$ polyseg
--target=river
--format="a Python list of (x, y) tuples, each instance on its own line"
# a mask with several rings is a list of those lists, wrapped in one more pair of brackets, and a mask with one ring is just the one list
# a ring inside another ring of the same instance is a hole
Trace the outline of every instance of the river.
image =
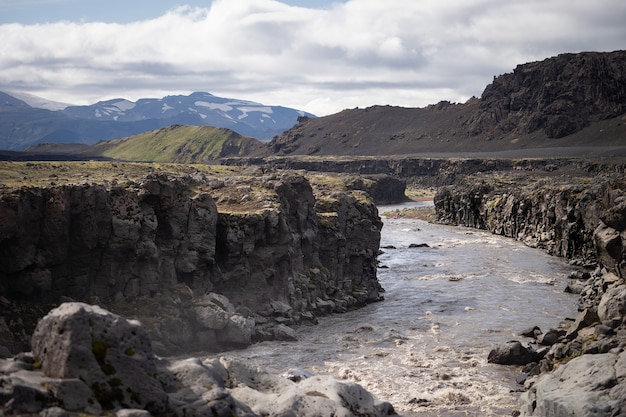
[[(296, 368), (358, 382), (382, 400), (391, 402), (399, 414), (411, 416), (509, 416), (517, 408), (520, 386), (514, 382), (520, 368), (488, 364), (486, 357), (495, 344), (521, 338), (516, 333), (535, 324), (545, 331), (567, 317), (575, 317), (577, 298), (563, 291), (572, 268), (562, 259), (551, 257), (541, 251), (529, 248), (519, 242), (473, 229), (432, 224), (418, 220), (399, 218), (385, 218), (380, 242), (384, 252), (380, 257), (379, 279), (385, 290), (385, 301), (343, 314), (322, 318), (318, 326), (304, 326), (297, 329), (299, 342), (266, 342), (222, 355), (236, 357), (275, 373), (281, 373)], [(379, 207), (380, 212), (402, 207)], [(412, 244), (428, 246), (408, 248)]]

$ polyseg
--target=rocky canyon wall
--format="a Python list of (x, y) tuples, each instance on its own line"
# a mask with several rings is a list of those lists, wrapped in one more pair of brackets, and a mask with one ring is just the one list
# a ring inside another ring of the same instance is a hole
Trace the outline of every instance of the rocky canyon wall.
[[(592, 176), (622, 174), (626, 169), (626, 162), (612, 158), (599, 158), (592, 160), (581, 158), (456, 158), (444, 157), (440, 158), (414, 157), (353, 157), (337, 158), (285, 156), (285, 157), (251, 158), (223, 158), (220, 163), (230, 166), (263, 166), (276, 169), (305, 170), (309, 172), (322, 172), (358, 175), (372, 180), (374, 185), (369, 191), (379, 204), (403, 202), (405, 186), (436, 187), (452, 185), (467, 176), (476, 175), (487, 175), (502, 172), (537, 173), (553, 172), (557, 174)], [(392, 181), (383, 187), (379, 186), (384, 181)]]
[(537, 358), (525, 360), (523, 370), (525, 391), (521, 397), (520, 410), (522, 416), (623, 415), (626, 410), (626, 375), (624, 371), (626, 340), (626, 284), (624, 272), (626, 260), (626, 182), (623, 175), (590, 176), (575, 178), (526, 178), (526, 183), (516, 184), (506, 177), (465, 178), (461, 183), (441, 189), (434, 199), (439, 220), (447, 223), (479, 228), (523, 241), (529, 245), (547, 250), (551, 254), (565, 257), (584, 267), (570, 275), (567, 289), (571, 292), (579, 293), (579, 314), (570, 320), (565, 320), (557, 327), (534, 335), (537, 344), (544, 348), (537, 350)]
[(557, 179), (541, 179), (523, 184), (507, 181), (503, 184), (497, 180), (473, 177), (469, 177), (452, 186), (442, 188), (434, 198), (438, 220), (444, 223), (484, 229), (496, 234), (517, 239), (532, 247), (544, 249), (550, 254), (574, 260), (577, 264), (591, 266), (597, 262), (594, 232), (609, 209), (622, 200), (626, 188), (626, 184), (622, 179), (600, 178), (572, 179), (570, 183)]
[(214, 177), (199, 173), (193, 176), (154, 173), (118, 186), (90, 183), (3, 189), (0, 198), (0, 289), (2, 313), (0, 343), (13, 352), (27, 347), (28, 333), (48, 309), (63, 301), (77, 300), (98, 304), (128, 317), (138, 318), (145, 324), (158, 352), (167, 353), (246, 345), (256, 340), (293, 337), (287, 325), (315, 320), (316, 315), (341, 311), (379, 300), (381, 288), (376, 278), (376, 263), (381, 225), (373, 200), (363, 191), (347, 189), (342, 181), (341, 186), (314, 185), (301, 175), (287, 172), (247, 176)]

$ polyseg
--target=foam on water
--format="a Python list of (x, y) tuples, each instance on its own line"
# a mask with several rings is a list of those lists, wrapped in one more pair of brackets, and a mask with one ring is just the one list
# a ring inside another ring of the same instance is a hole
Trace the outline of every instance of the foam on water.
[[(385, 300), (348, 313), (322, 318), (318, 326), (305, 326), (298, 329), (299, 342), (265, 342), (227, 355), (245, 359), (262, 368), (278, 373), (297, 368), (358, 382), (382, 400), (390, 401), (400, 414), (417, 416), (494, 416), (509, 415), (516, 409), (520, 388), (513, 380), (520, 369), (488, 364), (486, 358), (492, 346), (518, 337), (516, 332), (537, 324), (544, 330), (557, 325), (562, 319), (576, 315), (576, 297), (563, 293), (569, 268), (565, 262), (511, 240), (474, 230), (434, 225), (419, 221), (399, 218), (384, 220), (381, 247), (392, 245), (397, 249), (385, 249), (379, 260), (386, 268), (379, 269), (379, 279), (386, 290)], [(428, 247), (408, 248), (411, 243), (426, 243)]]

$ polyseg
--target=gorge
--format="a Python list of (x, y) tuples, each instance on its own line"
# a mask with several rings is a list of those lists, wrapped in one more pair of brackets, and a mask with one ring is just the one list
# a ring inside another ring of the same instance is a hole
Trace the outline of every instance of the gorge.
[[(624, 276), (626, 219), (624, 143), (624, 52), (569, 54), (517, 67), (512, 73), (495, 78), (482, 95), (463, 104), (444, 102), (419, 110), (381, 106), (351, 110), (323, 118), (300, 120), (298, 125), (250, 154), (230, 141), (219, 165), (93, 161), (84, 153), (68, 163), (61, 154), (45, 154), (47, 162), (30, 161), (35, 154), (8, 155), (19, 162), (0, 162), (0, 356), (0, 403), (5, 413), (82, 413), (126, 416), (167, 415), (389, 415), (398, 411), (426, 415), (496, 415), (503, 412), (526, 416), (620, 416), (626, 412), (626, 287)], [(316, 358), (316, 323), (343, 322), (347, 327), (332, 327), (327, 337), (341, 346), (336, 357), (321, 356), (337, 374), (331, 378), (299, 368), (280, 377), (252, 367), (245, 358), (230, 358), (222, 352), (254, 345), (247, 353), (273, 345), (278, 355), (291, 355), (295, 339), (305, 343), (303, 363)], [(399, 208), (391, 240), (386, 234), (376, 205), (398, 203), (417, 191), (433, 199), (435, 218), (446, 226), (415, 223)], [(400, 363), (409, 364), (387, 392), (380, 388), (390, 378), (365, 375), (336, 363), (354, 353), (351, 364), (380, 364), (389, 373)], [(468, 264), (479, 262), (494, 271), (435, 273), (449, 261), (437, 258), (462, 241), (471, 243), (467, 252), (452, 255)], [(430, 372), (412, 348), (421, 343), (453, 365)], [(434, 390), (449, 388), (443, 395), (402, 395), (403, 381), (422, 379)], [(505, 389), (506, 406), (478, 404), (483, 397), (459, 390)], [(463, 335), (460, 348), (440, 343), (465, 319), (474, 333)], [(568, 264), (537, 270), (524, 269), (539, 262), (541, 250)], [(388, 301), (381, 281), (397, 271), (411, 271), (409, 280), (389, 281)], [(383, 311), (384, 325), (357, 322), (360, 314)], [(485, 369), (509, 376), (509, 382), (494, 388)], [(524, 297), (517, 274), (525, 275), (537, 292)], [(188, 163), (193, 156), (175, 142), (169, 150)], [(183, 144), (185, 127), (177, 126), (147, 136), (176, 133)], [(404, 297), (410, 303), (400, 313), (387, 305)], [(531, 300), (533, 315), (550, 307), (548, 321), (524, 312)], [(394, 404), (374, 398), (365, 388), (392, 397)], [(570, 272), (565, 294), (559, 287), (564, 270)], [(512, 311), (516, 322), (501, 320), (500, 311)], [(211, 143), (206, 137), (197, 137), (196, 150)], [(480, 309), (498, 295), (496, 310)], [(474, 347), (476, 340), (487, 340), (493, 349)], [(428, 230), (433, 241), (414, 241)], [(482, 263), (482, 250), (497, 256)], [(572, 301), (571, 311), (553, 311)], [(518, 303), (513, 309), (506, 304), (509, 296)], [(496, 278), (496, 284), (484, 283), (483, 277)], [(443, 243), (436, 238), (455, 235)], [(397, 260), (408, 257), (408, 267)]]
[[(622, 162), (566, 160), (455, 160), (424, 160), (395, 161), (396, 172), (411, 172), (408, 176), (380, 174), (384, 160), (371, 165), (360, 161), (354, 166), (368, 175), (316, 173), (311, 164), (306, 174), (265, 165), (211, 167), (97, 163), (11, 163), (15, 182), (29, 181), (30, 186), (12, 186), (9, 180), (2, 191), (3, 235), (2, 253), (3, 287), (5, 357), (28, 348), (29, 333), (48, 310), (62, 301), (82, 301), (97, 304), (128, 317), (141, 319), (157, 354), (204, 352), (214, 349), (235, 348), (268, 340), (296, 340), (299, 332), (288, 326), (313, 324), (330, 312), (343, 312), (381, 299), (382, 289), (376, 274), (381, 225), (372, 195), (387, 203), (404, 197), (404, 185), (438, 187), (434, 202), (438, 218), (445, 223), (472, 227), (516, 239), (569, 260), (579, 271), (570, 282), (571, 291), (581, 292), (580, 315), (560, 327), (540, 330), (557, 336), (539, 363), (524, 370), (529, 377), (521, 408), (523, 415), (543, 415), (550, 406), (569, 411), (566, 394), (545, 393), (553, 371), (562, 373), (584, 360), (607, 358), (602, 363), (609, 367), (621, 360), (624, 343), (622, 266), (623, 196)], [(622, 410), (623, 377), (617, 374), (604, 390), (592, 390), (584, 404), (609, 403), (612, 411)], [(109, 395), (94, 393), (99, 404), (116, 409), (143, 405), (131, 399), (108, 402)], [(589, 391), (586, 385), (576, 388), (564, 382), (563, 390)], [(425, 413), (436, 401), (417, 407)], [(85, 178), (73, 185), (66, 176)], [(424, 176), (411, 176), (425, 165)], [(371, 415), (392, 411), (384, 406)], [(598, 382), (590, 375), (589, 385)], [(70, 262), (54, 262), (59, 257)], [(583, 380), (577, 372), (572, 378)]]

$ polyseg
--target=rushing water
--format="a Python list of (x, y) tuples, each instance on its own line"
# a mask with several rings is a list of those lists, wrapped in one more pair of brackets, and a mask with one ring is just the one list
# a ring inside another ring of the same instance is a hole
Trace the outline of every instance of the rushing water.
[[(519, 337), (516, 333), (529, 326), (538, 325), (544, 330), (557, 325), (562, 319), (576, 315), (576, 298), (563, 292), (570, 268), (562, 259), (554, 258), (515, 241), (472, 229), (436, 225), (417, 220), (384, 218), (381, 247), (393, 246), (380, 255), (379, 280), (386, 290), (385, 300), (348, 313), (322, 318), (318, 326), (304, 326), (297, 329), (299, 342), (265, 342), (226, 355), (240, 358), (277, 374), (296, 368), (358, 382), (382, 400), (390, 401), (398, 413), (409, 416), (508, 416), (516, 409), (520, 388), (514, 380), (519, 368), (487, 364), (487, 355), (494, 345)], [(428, 244), (428, 247), (408, 248), (412, 244)], [(380, 207), (381, 212), (397, 207)]]

